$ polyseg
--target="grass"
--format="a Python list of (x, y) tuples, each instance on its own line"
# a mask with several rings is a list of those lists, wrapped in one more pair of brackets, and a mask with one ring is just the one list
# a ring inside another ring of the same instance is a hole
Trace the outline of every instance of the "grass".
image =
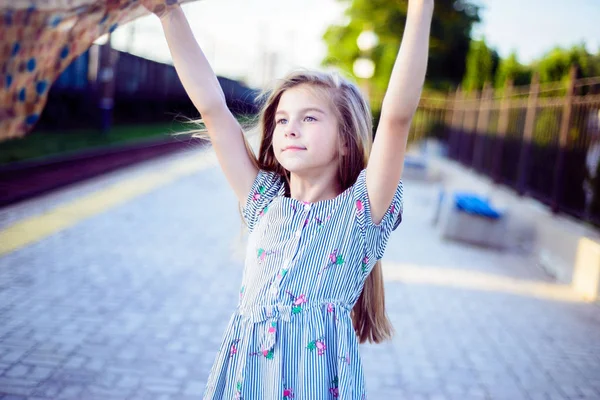
[[(173, 121), (169, 123), (142, 124), (136, 125), (116, 125), (105, 135), (96, 129), (87, 129), (64, 131), (33, 132), (23, 137), (0, 142), (0, 166), (16, 162), (30, 160), (38, 160), (50, 157), (105, 147), (111, 147), (153, 139), (167, 138), (175, 134), (197, 129), (197, 126), (180, 121)], [(254, 116), (248, 115), (235, 116), (243, 127), (254, 121)]]
[(125, 125), (115, 126), (105, 134), (95, 129), (89, 129), (66, 131), (34, 132), (23, 137), (0, 142), (0, 165), (5, 165), (14, 162), (45, 158), (68, 153), (76, 153), (80, 151), (127, 144), (152, 139), (167, 138), (175, 133), (188, 131), (192, 126), (179, 122), (144, 125)]

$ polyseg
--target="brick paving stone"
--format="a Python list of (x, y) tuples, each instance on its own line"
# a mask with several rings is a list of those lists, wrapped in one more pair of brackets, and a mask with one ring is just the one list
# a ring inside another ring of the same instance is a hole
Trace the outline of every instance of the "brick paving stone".
[(81, 368), (85, 365), (87, 361), (87, 357), (82, 356), (78, 355), (73, 355), (66, 360), (63, 365), (66, 368), (71, 368), (76, 369)]
[(10, 364), (15, 363), (19, 361), (24, 358), (24, 356), (28, 353), (28, 349), (17, 349), (15, 350), (8, 350), (0, 359), (3, 363)]
[(61, 382), (46, 381), (36, 386), (31, 394), (35, 396), (54, 398), (62, 391), (65, 385)]
[(21, 359), (21, 362), (25, 364), (50, 367), (60, 367), (68, 357), (64, 354), (39, 350), (34, 350)]
[(26, 377), (32, 368), (32, 367), (26, 365), (20, 364), (16, 364), (5, 371), (4, 376), (11, 378), (19, 378)]
[(14, 377), (4, 376), (0, 378), (0, 388), (3, 388), (11, 386), (18, 387), (33, 389), (41, 382), (38, 380), (30, 379), (26, 377)]
[(93, 385), (88, 385), (82, 394), (82, 398), (126, 398), (132, 394), (133, 390), (125, 388), (116, 388), (106, 387), (101, 385), (91, 384)]
[(183, 394), (189, 396), (200, 396), (203, 394), (204, 390), (204, 384), (199, 382), (193, 381), (189, 381), (186, 385), (183, 391)]
[(98, 373), (89, 370), (65, 367), (55, 371), (52, 375), (52, 380), (58, 382), (62, 382), (70, 384), (79, 384), (83, 385), (88, 384), (94, 382), (97, 378)]
[(141, 382), (140, 378), (134, 376), (124, 375), (119, 378), (115, 383), (115, 388), (135, 389), (139, 387)]
[(79, 399), (83, 398), (81, 397), (85, 389), (86, 388), (82, 385), (67, 385), (57, 394), (56, 399), (61, 399), (59, 400), (66, 399), (64, 400), (71, 399)]

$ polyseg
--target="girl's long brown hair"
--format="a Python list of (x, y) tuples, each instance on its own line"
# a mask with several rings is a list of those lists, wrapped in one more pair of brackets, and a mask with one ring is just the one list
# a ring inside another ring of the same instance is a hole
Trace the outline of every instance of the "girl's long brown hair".
[[(275, 172), (286, 178), (288, 194), (290, 174), (277, 161), (272, 147), (273, 133), (275, 129), (275, 115), (281, 96), (286, 90), (301, 85), (307, 85), (319, 94), (326, 94), (337, 115), (340, 139), (340, 146), (345, 145), (346, 151), (344, 156), (338, 151), (339, 170), (338, 176), (342, 191), (354, 184), (360, 172), (366, 167), (373, 140), (373, 130), (371, 109), (356, 86), (336, 73), (330, 73), (310, 71), (297, 71), (290, 74), (282, 80), (270, 91), (265, 93), (257, 127), (261, 137), (258, 158), (253, 153), (250, 146), (246, 144), (249, 153), (260, 169)], [(353, 324), (360, 343), (368, 341), (377, 343), (391, 338), (393, 329), (385, 311), (384, 286), (381, 265), (379, 260), (367, 278), (362, 292), (352, 311)]]

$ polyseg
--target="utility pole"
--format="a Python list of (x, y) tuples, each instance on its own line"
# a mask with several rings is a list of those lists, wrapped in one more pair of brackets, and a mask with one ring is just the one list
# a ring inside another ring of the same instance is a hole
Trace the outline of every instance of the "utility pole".
[(113, 51), (111, 45), (111, 34), (109, 33), (106, 43), (100, 47), (100, 70), (98, 75), (99, 87), (99, 97), (100, 123), (100, 127), (103, 134), (107, 134), (110, 129), (112, 124), (112, 116), (114, 104), (114, 80), (115, 76)]
[(127, 50), (130, 54), (132, 52), (134, 41), (135, 43), (136, 31), (136, 20), (129, 22), (129, 38), (127, 46)]

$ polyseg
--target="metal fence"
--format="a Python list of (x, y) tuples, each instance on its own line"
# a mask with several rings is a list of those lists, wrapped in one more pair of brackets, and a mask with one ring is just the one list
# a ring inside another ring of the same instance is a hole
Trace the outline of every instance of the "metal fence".
[(433, 136), (442, 139), (447, 145), (448, 157), (492, 178), (495, 182), (509, 186), (520, 194), (533, 197), (550, 206), (554, 212), (563, 212), (600, 225), (600, 172), (599, 168), (600, 152), (600, 77), (577, 79), (574, 66), (567, 81), (540, 84), (535, 74), (530, 85), (514, 87), (510, 81), (501, 89), (494, 89), (488, 84), (481, 91), (466, 93), (459, 90), (441, 98), (423, 97), (411, 130), (412, 140)]
[[(157, 62), (113, 49), (109, 51), (114, 69), (114, 85), (112, 117), (115, 124), (132, 124), (162, 122), (171, 122), (175, 119), (198, 118), (198, 113), (186, 93), (173, 65)], [(98, 75), (100, 46), (95, 45), (74, 60), (57, 79), (50, 89), (48, 100), (40, 119), (34, 129), (38, 131), (48, 131), (92, 128), (100, 125), (100, 112), (101, 84)], [(256, 113), (258, 109), (255, 98), (259, 91), (247, 87), (242, 82), (218, 76), (218, 80), (224, 93), (228, 105), (234, 114), (249, 114)]]

